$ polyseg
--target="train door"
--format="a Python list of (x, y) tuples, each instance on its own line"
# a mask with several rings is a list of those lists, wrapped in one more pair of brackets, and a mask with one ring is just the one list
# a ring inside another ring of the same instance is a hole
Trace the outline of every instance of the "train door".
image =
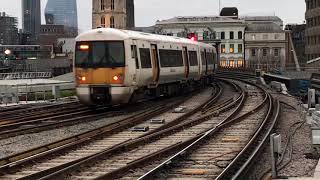
[(189, 63), (188, 52), (187, 47), (183, 47), (183, 57), (185, 68), (185, 78), (188, 78), (189, 76), (190, 68)]
[(132, 59), (135, 63), (134, 62), (135, 66), (135, 71), (134, 75), (133, 80), (135, 83), (139, 83), (140, 82), (141, 70), (141, 66), (140, 66), (138, 53), (137, 44), (136, 40), (133, 40), (133, 44), (131, 45), (131, 49)]
[(151, 54), (152, 62), (153, 68), (152, 66), (153, 72), (153, 82), (154, 84), (158, 84), (160, 73), (159, 60), (158, 56), (157, 45), (153, 44), (151, 44)]

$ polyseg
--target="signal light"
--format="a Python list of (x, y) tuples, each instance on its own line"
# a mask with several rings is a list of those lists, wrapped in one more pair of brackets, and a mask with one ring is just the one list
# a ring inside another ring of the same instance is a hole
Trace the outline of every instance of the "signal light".
[(189, 33), (188, 36), (189, 39), (193, 41), (198, 41), (198, 35), (197, 37), (196, 33)]

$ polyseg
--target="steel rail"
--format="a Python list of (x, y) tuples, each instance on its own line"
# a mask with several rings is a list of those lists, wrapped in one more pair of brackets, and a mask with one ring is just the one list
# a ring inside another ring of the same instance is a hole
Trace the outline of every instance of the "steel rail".
[(0, 159), (0, 171), (6, 170), (7, 168), (11, 168), (15, 166), (20, 165), (31, 160), (34, 160), (50, 153), (57, 152), (63, 149), (72, 147), (81, 143), (90, 141), (92, 138), (96, 138), (103, 135), (110, 133), (115, 130), (126, 127), (130, 124), (134, 124), (144, 118), (156, 115), (168, 109), (169, 107), (161, 105), (163, 107), (157, 107), (150, 110), (150, 109), (123, 119), (114, 123), (92, 130), (84, 133), (51, 143), (38, 147), (32, 149), (24, 152), (15, 154), (11, 156)]
[[(54, 111), (37, 115), (32, 115), (30, 116), (26, 115), (23, 117), (13, 118), (9, 118), (5, 120), (0, 121), (0, 131), (6, 130), (18, 127), (22, 125), (32, 124), (36, 123), (41, 122), (47, 119), (49, 120), (53, 120), (55, 116), (56, 117), (60, 115), (62, 115), (59, 117), (63, 117), (63, 115), (68, 114), (80, 112), (91, 112), (93, 111), (86, 107), (78, 107), (80, 108), (74, 107), (69, 108), (67, 107), (61, 107), (61, 109), (55, 109)], [(38, 118), (41, 121), (37, 121)]]
[(46, 109), (50, 108), (61, 107), (61, 105), (66, 105), (79, 104), (79, 102), (77, 101), (73, 102), (62, 103), (50, 104), (37, 107), (33, 107), (21, 109), (14, 110), (10, 111), (6, 111), (4, 112), (0, 111), (0, 117), (5, 117), (6, 115), (10, 115), (20, 113), (24, 113), (32, 111), (38, 111), (42, 109)]
[[(243, 179), (247, 178), (246, 173), (250, 171), (249, 169), (253, 162), (257, 157), (259, 153), (267, 142), (270, 135), (279, 117), (280, 111), (280, 105), (279, 100), (277, 100), (274, 106), (275, 112), (274, 118), (270, 117), (272, 116), (272, 111), (271, 107), (269, 110), (270, 110), (268, 115), (264, 121), (262, 125), (257, 131), (252, 138), (243, 149), (237, 156), (216, 179), (219, 180), (230, 179), (234, 180), (239, 179)], [(257, 145), (253, 143), (258, 140), (259, 136), (263, 136), (261, 141), (257, 143), (259, 144)], [(271, 120), (271, 123), (269, 127), (266, 127), (268, 122), (266, 121)], [(252, 146), (255, 145), (254, 149)], [(270, 106), (272, 106), (271, 103)], [(266, 131), (268, 132), (263, 132)], [(265, 134), (260, 134), (263, 133)]]
[[(117, 111), (99, 112), (101, 113), (95, 114), (90, 110), (86, 110), (88, 111), (81, 112), (77, 112), (65, 115), (60, 115), (52, 117), (44, 118), (36, 120), (32, 120), (27, 122), (23, 122), (2, 127), (0, 127), (0, 129), (4, 129), (0, 132), (0, 139), (3, 139), (29, 133), (33, 133), (42, 131), (58, 127), (71, 125), (77, 123), (82, 123), (85, 121), (91, 121), (107, 117), (112, 117), (121, 113)], [(18, 127), (20, 126), (23, 128), (20, 128), (5, 130), (6, 127)], [(80, 115), (77, 117), (72, 117), (76, 115)], [(36, 124), (35, 126), (32, 124)], [(70, 117), (69, 119), (67, 118)]]
[(195, 108), (191, 111), (179, 117), (172, 121), (167, 123), (159, 128), (153, 130), (144, 135), (145, 136), (153, 134), (165, 129), (175, 126), (179, 124), (181, 124), (190, 116), (203, 109), (209, 105), (207, 104), (211, 104), (211, 105), (217, 102), (221, 96), (223, 89), (219, 83), (218, 83), (215, 90), (214, 95), (204, 103), (201, 105)]
[[(89, 157), (81, 159), (80, 161), (77, 161), (68, 165), (69, 166), (64, 168), (58, 171), (54, 170), (54, 173), (43, 173), (45, 174), (49, 174), (40, 179), (55, 179), (59, 177), (60, 175), (68, 172), (73, 170), (77, 168), (83, 164), (88, 163), (100, 158), (100, 157), (104, 157), (108, 154), (112, 154), (137, 147), (146, 143), (151, 142), (157, 139), (159, 139), (159, 137), (168, 136), (170, 133), (182, 130), (188, 126), (192, 126), (196, 124), (195, 122), (184, 122), (186, 123), (176, 125), (176, 126), (169, 128), (170, 129), (161, 130), (162, 128), (160, 127), (158, 132), (152, 133), (154, 134), (149, 134), (143, 135), (136, 139), (134, 139), (124, 143), (117, 146), (112, 147), (104, 151)], [(204, 117), (203, 120), (205, 119)], [(34, 175), (33, 178), (35, 177)]]
[[(265, 94), (264, 100), (253, 110), (231, 120), (225, 120), (219, 124), (219, 125), (212, 129), (208, 131), (200, 137), (187, 147), (182, 150), (169, 158), (165, 161), (156, 167), (139, 178), (139, 180), (144, 179), (152, 179), (153, 176), (163, 168), (164, 168), (168, 165), (181, 157), (187, 153), (190, 153), (195, 146), (196, 146), (220, 131), (224, 128), (229, 126), (237, 122), (239, 122), (263, 107), (268, 101), (269, 97), (267, 93), (264, 90)], [(257, 88), (261, 89), (261, 86)]]
[[(201, 123), (206, 121), (211, 115), (208, 115), (197, 119), (190, 122), (186, 122), (164, 130), (146, 137), (139, 139), (133, 144), (129, 144), (126, 146), (122, 147), (117, 150), (110, 151), (96, 156), (97, 157), (80, 162), (76, 165), (65, 170), (48, 176), (42, 179), (53, 179), (58, 178), (62, 174), (77, 168), (81, 164), (90, 162), (94, 161), (100, 157), (104, 156), (107, 154), (111, 154), (115, 153), (120, 150), (126, 149), (126, 150), (134, 148), (147, 143), (152, 142), (158, 139), (184, 129)], [(96, 179), (106, 179), (115, 178), (129, 170), (141, 164), (141, 163), (150, 162), (150, 160), (157, 157), (166, 155), (171, 152), (177, 150), (181, 149), (193, 142), (202, 135), (202, 134), (206, 132), (201, 133), (190, 139), (184, 142), (178, 143), (173, 146), (167, 148), (156, 152), (152, 154), (140, 159), (133, 162), (122, 168), (113, 171)], [(236, 109), (226, 118), (229, 119), (233, 118), (243, 105), (243, 103), (245, 100), (245, 92), (240, 96), (241, 102)]]
[(48, 155), (50, 154), (57, 153), (61, 151), (78, 145), (81, 143), (87, 143), (97, 138), (106, 136), (106, 134), (110, 135), (111, 132), (116, 131), (127, 128), (136, 124), (149, 118), (149, 119), (162, 113), (180, 104), (185, 101), (185, 97), (184, 99), (180, 97), (180, 99), (175, 103), (170, 105), (164, 104), (161, 105), (161, 108), (156, 107), (152, 112), (148, 111), (143, 112), (138, 115), (134, 115), (140, 117), (133, 117), (126, 118), (113, 124), (102, 127), (76, 136), (52, 143), (36, 148), (32, 149), (32, 150), (17, 154), (0, 160), (0, 166), (1, 164), (0, 170), (5, 171), (9, 168), (11, 168), (19, 166)]
[(32, 119), (39, 118), (43, 117), (47, 115), (58, 113), (57, 111), (66, 111), (75, 110), (79, 108), (89, 108), (85, 106), (80, 104), (68, 105), (63, 105), (63, 104), (57, 107), (51, 108), (50, 108), (43, 110), (38, 110), (30, 112), (23, 113), (19, 113), (11, 112), (13, 113), (9, 115), (1, 118), (0, 124), (3, 124), (3, 121), (13, 121), (13, 122), (21, 120), (19, 121), (22, 121)]

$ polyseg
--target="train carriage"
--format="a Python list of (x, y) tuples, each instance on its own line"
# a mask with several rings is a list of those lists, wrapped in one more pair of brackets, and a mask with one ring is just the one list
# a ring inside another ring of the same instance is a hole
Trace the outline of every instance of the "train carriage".
[(213, 46), (183, 38), (150, 34), (141, 32), (122, 30), (107, 28), (99, 28), (79, 35), (76, 39), (76, 51), (74, 60), (77, 92), (80, 102), (89, 105), (110, 105), (127, 103), (135, 97), (147, 95), (151, 96), (172, 95), (181, 91), (183, 87), (187, 87), (195, 83), (205, 83), (211, 78), (213, 74), (216, 55), (216, 50)]

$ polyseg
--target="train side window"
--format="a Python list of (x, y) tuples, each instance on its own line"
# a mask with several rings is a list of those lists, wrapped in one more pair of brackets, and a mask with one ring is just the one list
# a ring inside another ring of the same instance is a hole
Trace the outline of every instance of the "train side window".
[(189, 51), (188, 54), (189, 52), (189, 56), (190, 66), (198, 66), (198, 61), (197, 52), (195, 51)]
[(161, 67), (180, 67), (184, 66), (183, 62), (182, 51), (176, 50), (168, 50), (160, 49), (159, 51), (160, 57), (160, 61)]
[(151, 68), (152, 66), (151, 67), (151, 62), (150, 49), (148, 48), (141, 48), (139, 49), (140, 53), (141, 67), (144, 68)]
[(137, 51), (137, 46), (135, 45), (131, 45), (131, 54), (133, 59), (135, 59), (136, 67), (136, 69), (140, 69), (138, 58)]

